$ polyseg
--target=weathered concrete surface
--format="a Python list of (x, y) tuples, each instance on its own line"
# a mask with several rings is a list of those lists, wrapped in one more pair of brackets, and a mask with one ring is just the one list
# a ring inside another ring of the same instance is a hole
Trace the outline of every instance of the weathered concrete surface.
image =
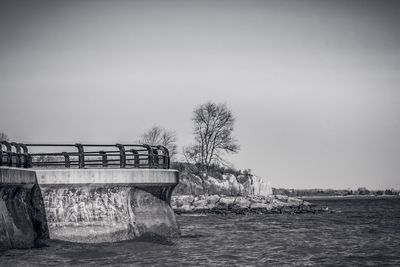
[(0, 183), (1, 185), (6, 184), (32, 184), (32, 185), (37, 183), (36, 174), (34, 171), (19, 168), (7, 167), (0, 167)]
[(35, 246), (48, 237), (61, 240), (90, 243), (118, 241), (149, 237), (168, 238), (179, 235), (179, 230), (174, 213), (170, 205), (172, 191), (179, 181), (178, 171), (170, 170), (136, 169), (88, 169), (28, 170), (13, 168), (0, 168), (0, 249), (15, 248), (27, 248)]
[(49, 229), (51, 238), (69, 241), (86, 243), (111, 242), (149, 237), (168, 238), (180, 235), (174, 212), (170, 206), (170, 200), (172, 191), (179, 181), (178, 171), (172, 170), (120, 169), (72, 169), (70, 170), (36, 170), (40, 187), (43, 195)]
[(57, 239), (76, 242), (94, 243), (99, 242), (111, 242), (134, 239), (145, 236), (170, 237), (176, 236), (179, 232), (174, 213), (168, 203), (141, 189), (130, 186), (118, 185), (97, 186), (95, 185), (41, 185), (50, 233), (51, 239)]
[(177, 185), (179, 181), (179, 173), (175, 170), (142, 169), (46, 169), (36, 169), (38, 184), (97, 184), (121, 184), (146, 185)]
[(46, 220), (45, 211), (40, 189), (37, 184), (35, 172), (16, 168), (0, 167), (0, 250), (15, 248), (28, 248), (40, 246), (49, 236)]

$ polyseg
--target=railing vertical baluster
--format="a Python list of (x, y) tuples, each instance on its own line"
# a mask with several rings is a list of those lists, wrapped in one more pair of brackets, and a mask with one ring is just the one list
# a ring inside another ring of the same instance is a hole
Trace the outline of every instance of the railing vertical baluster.
[(78, 158), (79, 164), (79, 168), (83, 168), (85, 167), (84, 150), (83, 145), (78, 143), (74, 145), (76, 146), (74, 147), (77, 147), (78, 151)]
[(134, 149), (129, 150), (133, 153), (134, 157), (134, 168), (139, 168), (140, 166), (139, 155), (138, 151), (137, 151)]
[(153, 151), (153, 156), (154, 168), (158, 168), (159, 166), (159, 159), (158, 150), (154, 148), (152, 149)]
[(70, 168), (71, 164), (70, 163), (70, 157), (68, 153), (64, 152), (62, 152), (62, 153), (64, 157), (65, 162), (65, 166), (66, 168)]
[(153, 168), (154, 164), (153, 163), (153, 154), (151, 146), (147, 144), (143, 144), (142, 146), (147, 149), (148, 155), (147, 154), (148, 160), (148, 166), (149, 168)]
[(126, 166), (126, 155), (124, 146), (120, 144), (116, 144), (115, 146), (119, 149), (120, 153), (120, 166), (121, 168), (125, 168)]
[(108, 164), (107, 155), (105, 151), (99, 151), (99, 152), (102, 157), (102, 166), (104, 167), (108, 167)]

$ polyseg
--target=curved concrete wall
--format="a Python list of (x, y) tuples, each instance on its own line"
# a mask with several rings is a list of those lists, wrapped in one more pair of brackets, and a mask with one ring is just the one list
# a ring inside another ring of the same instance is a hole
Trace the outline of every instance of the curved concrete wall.
[(15, 248), (28, 248), (40, 246), (49, 236), (46, 220), (45, 210), (40, 190), (37, 184), (36, 175), (34, 171), (15, 168), (0, 167), (0, 250)]
[(51, 238), (69, 241), (90, 243), (103, 242), (111, 242), (151, 237), (162, 238), (168, 238), (180, 235), (174, 212), (170, 206), (171, 194), (174, 188), (179, 182), (179, 171), (171, 170), (137, 169), (88, 169), (30, 170), (4, 167), (0, 167), (0, 249), (17, 248), (28, 248), (39, 245), (44, 239)]
[(170, 199), (172, 191), (179, 181), (179, 171), (171, 170), (137, 169), (75, 169), (41, 170), (37, 169), (36, 173), (43, 196), (49, 230), (51, 238), (69, 241), (90, 243), (103, 242), (110, 242), (149, 237), (157, 237), (168, 238), (180, 235), (174, 212), (170, 206)]

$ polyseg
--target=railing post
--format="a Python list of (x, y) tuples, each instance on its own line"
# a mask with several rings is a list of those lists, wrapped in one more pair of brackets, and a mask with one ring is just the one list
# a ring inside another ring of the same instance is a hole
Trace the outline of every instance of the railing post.
[(0, 142), (0, 166), (3, 166), (3, 143)]
[(22, 167), (26, 168), (30, 168), (32, 167), (31, 164), (31, 157), (28, 151), (28, 149), (26, 145), (22, 143), (19, 144), (23, 151), (24, 158), (25, 158), (24, 162), (24, 166)]
[(140, 166), (139, 155), (138, 151), (137, 151), (134, 149), (129, 150), (133, 153), (134, 157), (134, 168), (139, 168)]
[(84, 153), (84, 149), (82, 144), (77, 143), (76, 145), (75, 143), (75, 147), (77, 147), (78, 151), (78, 158), (79, 164), (79, 168), (84, 168), (85, 166)]
[(120, 153), (120, 168), (125, 168), (126, 166), (126, 155), (124, 146), (120, 144), (116, 144), (115, 146), (119, 149)]
[(6, 147), (7, 151), (6, 153), (7, 157), (7, 163), (9, 167), (12, 167), (12, 156), (11, 145), (6, 141), (1, 141), (1, 145), (2, 144)]
[(108, 167), (108, 164), (107, 155), (105, 151), (99, 151), (99, 152), (102, 157), (102, 166), (104, 167)]
[(152, 149), (153, 151), (153, 157), (154, 161), (153, 159), (154, 164), (154, 168), (158, 168), (159, 166), (159, 159), (158, 150), (154, 148)]
[(25, 168), (32, 168), (32, 157), (28, 152), (26, 155), (26, 163), (25, 167), (26, 166)]
[(153, 168), (154, 165), (153, 160), (153, 152), (151, 146), (147, 144), (143, 144), (142, 146), (146, 148), (148, 152), (148, 166), (149, 168)]
[(65, 162), (65, 166), (66, 168), (70, 168), (70, 155), (68, 153), (64, 152), (62, 152), (62, 153), (64, 157)]
[(0, 143), (0, 166), (3, 166), (3, 156), (2, 143)]
[(157, 147), (163, 151), (163, 168), (165, 169), (169, 169), (170, 167), (170, 163), (169, 150), (164, 146), (159, 146)]
[(18, 143), (14, 142), (10, 142), (11, 146), (15, 147), (15, 153), (16, 167), (21, 167), (22, 165), (21, 153), (21, 149)]

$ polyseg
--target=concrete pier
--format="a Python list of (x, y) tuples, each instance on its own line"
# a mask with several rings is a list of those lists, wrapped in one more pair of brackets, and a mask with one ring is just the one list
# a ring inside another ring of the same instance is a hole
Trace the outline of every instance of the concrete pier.
[(47, 217), (47, 221), (51, 238), (69, 241), (90, 243), (103, 242), (111, 242), (141, 238), (152, 237), (170, 238), (178, 235), (179, 231), (174, 212), (170, 206), (170, 200), (172, 191), (179, 181), (178, 171), (173, 170), (139, 169), (61, 169), (57, 170), (36, 170), (39, 185), (42, 191)]
[(16, 248), (30, 248), (39, 246), (49, 238), (49, 233), (47, 225), (45, 210), (41, 192), (37, 183), (36, 174), (34, 171), (17, 168), (0, 167), (0, 250)]
[[(12, 181), (12, 186), (20, 188), (35, 188), (36, 195), (40, 194), (40, 199), (42, 204), (41, 217), (51, 239), (88, 243), (109, 242), (146, 238), (168, 238), (180, 235), (174, 212), (170, 206), (171, 192), (179, 182), (179, 174), (177, 170), (145, 169), (40, 169), (30, 170), (2, 167), (2, 180), (0, 180), (0, 188), (9, 188)], [(0, 242), (5, 245), (11, 223), (0, 219)], [(3, 201), (0, 205), (0, 212), (11, 214), (4, 207), (11, 206)], [(21, 211), (16, 207), (10, 217), (12, 219), (19, 218)], [(15, 194), (14, 199), (26, 199), (23, 197)], [(32, 219), (29, 215), (25, 221)]]

